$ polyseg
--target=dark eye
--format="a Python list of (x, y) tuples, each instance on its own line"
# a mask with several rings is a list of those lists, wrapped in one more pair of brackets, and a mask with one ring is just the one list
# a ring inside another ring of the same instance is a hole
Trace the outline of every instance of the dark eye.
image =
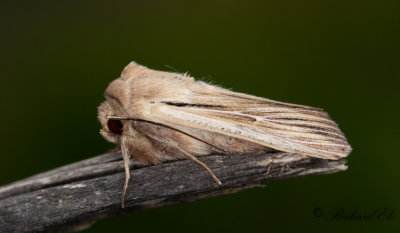
[(123, 125), (121, 121), (120, 120), (116, 120), (110, 119), (109, 121), (108, 119), (107, 125), (110, 131), (113, 133), (121, 135), (123, 131)]

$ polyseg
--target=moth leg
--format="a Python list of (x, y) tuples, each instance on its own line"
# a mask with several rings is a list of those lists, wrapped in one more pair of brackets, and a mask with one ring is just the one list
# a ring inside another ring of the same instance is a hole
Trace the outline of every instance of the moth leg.
[(177, 149), (186, 155), (192, 160), (200, 165), (208, 171), (208, 172), (214, 180), (218, 185), (222, 185), (222, 182), (218, 179), (214, 173), (205, 163), (201, 161), (193, 155), (180, 148), (177, 145), (176, 147)]
[(124, 162), (125, 170), (125, 181), (122, 194), (121, 201), (121, 207), (124, 208), (124, 204), (126, 195), (127, 189), (129, 183), (130, 177), (129, 157), (129, 156), (127, 152), (127, 149), (124, 142), (125, 141), (122, 137), (121, 150)]

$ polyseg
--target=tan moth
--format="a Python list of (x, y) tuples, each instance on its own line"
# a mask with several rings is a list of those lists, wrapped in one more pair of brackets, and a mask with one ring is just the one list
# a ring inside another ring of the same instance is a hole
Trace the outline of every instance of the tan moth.
[(188, 158), (205, 168), (215, 181), (220, 185), (221, 182), (209, 167), (195, 156), (214, 154), (262, 154), (271, 150), (291, 152), (324, 159), (338, 159), (347, 156), (351, 151), (351, 147), (335, 122), (331, 120), (327, 113), (318, 108), (280, 102), (245, 94), (235, 92), (205, 83), (183, 74), (153, 70), (135, 63), (131, 62), (123, 71), (120, 77), (109, 84), (105, 92), (106, 100), (98, 107), (98, 118), (102, 126), (100, 133), (105, 139), (118, 145), (121, 149), (124, 161), (126, 177), (122, 193), (122, 207), (124, 207), (124, 201), (128, 184), (130, 178), (129, 159), (133, 158), (145, 164), (158, 164), (164, 161), (182, 158)]

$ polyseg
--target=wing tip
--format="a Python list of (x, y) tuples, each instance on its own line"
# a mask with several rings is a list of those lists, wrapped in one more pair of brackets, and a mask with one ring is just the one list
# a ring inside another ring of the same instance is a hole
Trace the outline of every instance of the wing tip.
[(352, 151), (353, 150), (351, 146), (346, 141), (346, 144), (339, 148), (337, 148), (334, 150), (327, 150), (326, 153), (320, 153), (317, 155), (311, 155), (309, 156), (316, 157), (323, 159), (333, 160), (337, 160), (348, 157), (348, 156)]

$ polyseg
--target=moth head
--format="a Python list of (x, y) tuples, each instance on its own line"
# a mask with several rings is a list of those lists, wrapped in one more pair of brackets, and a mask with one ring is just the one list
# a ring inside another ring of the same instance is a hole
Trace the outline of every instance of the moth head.
[(111, 116), (115, 115), (108, 101), (104, 101), (98, 108), (98, 119), (102, 125), (102, 129), (100, 130), (100, 134), (107, 140), (114, 143), (118, 144), (119, 142), (120, 137), (122, 134), (124, 130), (124, 126), (122, 121), (118, 119), (113, 119)]

